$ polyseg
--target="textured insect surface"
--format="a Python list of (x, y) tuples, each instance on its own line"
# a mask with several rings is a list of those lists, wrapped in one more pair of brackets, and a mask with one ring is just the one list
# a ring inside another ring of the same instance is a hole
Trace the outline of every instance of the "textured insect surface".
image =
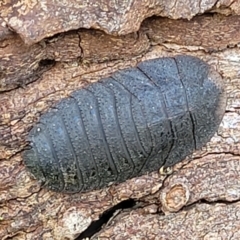
[(182, 160), (188, 155), (208, 142), (218, 128), (225, 110), (226, 98), (220, 75), (207, 64), (198, 58), (187, 56), (177, 56), (173, 58), (162, 58), (141, 62), (137, 67), (116, 72), (113, 76), (102, 80), (72, 93), (70, 97), (62, 100), (54, 107), (40, 117), (39, 123), (29, 133), (30, 149), (24, 152), (24, 160), (27, 167), (38, 180), (51, 190), (66, 192), (82, 192), (106, 187), (111, 183), (116, 183), (157, 170), (163, 166), (171, 166)]

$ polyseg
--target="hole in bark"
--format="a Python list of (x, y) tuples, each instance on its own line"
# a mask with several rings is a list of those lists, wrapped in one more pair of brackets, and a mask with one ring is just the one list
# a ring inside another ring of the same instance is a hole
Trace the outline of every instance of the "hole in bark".
[(111, 217), (113, 216), (114, 212), (120, 209), (125, 209), (132, 208), (136, 204), (134, 200), (132, 199), (127, 199), (129, 200), (125, 200), (114, 206), (106, 211), (100, 216), (99, 220), (92, 222), (88, 228), (78, 236), (75, 240), (82, 240), (86, 238), (90, 238), (99, 231), (100, 231), (103, 225), (108, 222)]
[(51, 59), (42, 59), (39, 63), (39, 67), (46, 67), (51, 66), (55, 64), (55, 60)]

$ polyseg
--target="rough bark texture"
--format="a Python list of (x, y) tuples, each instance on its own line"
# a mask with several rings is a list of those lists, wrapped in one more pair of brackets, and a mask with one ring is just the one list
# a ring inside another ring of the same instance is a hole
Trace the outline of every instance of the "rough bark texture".
[(154, 15), (176, 19), (182, 18), (187, 19), (191, 19), (192, 17), (205, 12), (221, 12), (226, 15), (239, 13), (239, 1), (233, 0), (204, 0), (200, 1), (190, 0), (151, 0), (147, 1), (143, 0), (112, 1), (104, 0), (97, 1), (93, 0), (81, 1), (83, 0), (66, 0), (62, 1), (56, 0), (44, 0), (40, 1), (34, 0), (26, 0), (22, 1), (10, 0), (0, 2), (1, 11), (0, 16), (4, 21), (4, 25), (8, 27), (19, 34), (25, 43), (31, 44), (58, 33), (65, 32), (69, 30), (81, 28), (91, 28), (100, 29), (110, 34), (116, 34), (121, 35), (133, 32), (138, 31), (141, 23), (146, 18)]
[[(240, 225), (239, 205), (240, 193), (240, 65), (239, 32), (240, 18), (236, 15), (240, 12), (239, 1), (202, 1), (194, 6), (195, 1), (175, 1), (169, 9), (163, 6), (170, 1), (130, 1), (126, 4), (115, 3), (106, 15), (98, 11), (108, 12), (108, 6), (104, 7), (104, 1), (100, 1), (102, 7), (91, 5), (89, 1), (84, 1), (83, 11), (76, 0), (68, 4), (70, 11), (74, 11), (73, 16), (69, 12), (61, 13), (63, 2), (48, 1), (48, 5), (43, 1), (10, 1), (1, 1), (0, 36), (0, 239), (75, 239), (80, 233), (82, 238), (90, 235), (83, 232), (107, 210), (115, 210), (115, 216), (94, 235), (91, 239), (239, 239)], [(22, 162), (21, 153), (27, 145), (26, 137), (30, 129), (42, 113), (59, 100), (88, 83), (109, 75), (116, 70), (132, 66), (143, 60), (164, 56), (172, 56), (177, 54), (188, 54), (200, 57), (214, 67), (221, 73), (226, 84), (228, 99), (226, 112), (218, 131), (209, 143), (200, 151), (174, 167), (172, 174), (165, 176), (155, 172), (102, 190), (81, 194), (61, 194), (42, 189), (26, 170)], [(146, 19), (138, 30), (140, 24), (143, 19), (154, 14), (176, 18), (192, 18), (190, 21), (182, 19), (176, 20), (155, 17)], [(77, 29), (81, 27), (90, 27), (99, 28), (109, 33), (123, 34), (115, 37), (98, 30)], [(206, 10), (219, 11), (225, 14), (204, 14), (193, 18), (193, 16)], [(123, 211), (116, 209), (133, 206), (128, 201), (121, 205), (121, 202), (132, 198), (136, 205)], [(54, 7), (58, 5), (59, 14), (56, 18), (50, 14), (58, 11)], [(87, 20), (82, 16), (81, 11), (90, 13)], [(52, 28), (44, 24), (50, 19)], [(62, 25), (61, 18), (69, 24)], [(75, 20), (74, 14), (82, 18)], [(66, 16), (74, 20), (66, 21)], [(42, 19), (34, 21), (39, 15)], [(47, 39), (55, 33), (59, 34)], [(130, 7), (136, 10), (131, 12)]]

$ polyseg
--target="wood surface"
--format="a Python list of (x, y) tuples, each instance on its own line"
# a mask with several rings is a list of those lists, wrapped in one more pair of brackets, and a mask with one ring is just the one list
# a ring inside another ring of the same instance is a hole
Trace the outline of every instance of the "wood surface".
[[(147, 13), (140, 12), (139, 23), (134, 21), (134, 17), (128, 15), (128, 28), (120, 24), (114, 31), (107, 30), (117, 18), (109, 18), (113, 21), (104, 29), (101, 24), (73, 25), (63, 28), (56, 27), (60, 17), (53, 24), (54, 31), (47, 32), (48, 28), (44, 27), (44, 20), (51, 18), (52, 12), (46, 11), (43, 22), (33, 26), (15, 8), (29, 4), (30, 1), (19, 1), (19, 6), (10, 0), (0, 3), (0, 158), (0, 239), (78, 239), (83, 239), (89, 236), (93, 239), (240, 239), (240, 73), (240, 5), (239, 1), (201, 1), (202, 10), (197, 11), (193, 6), (183, 17), (192, 20), (182, 19), (180, 12), (186, 12), (180, 1), (176, 1), (175, 9), (170, 8), (173, 15), (161, 11), (153, 13), (162, 17), (152, 16), (152, 10)], [(156, 172), (96, 191), (86, 193), (72, 194), (56, 193), (42, 188), (25, 168), (21, 155), (28, 144), (27, 139), (28, 132), (37, 121), (40, 115), (61, 99), (68, 96), (72, 91), (110, 75), (115, 71), (136, 65), (143, 60), (166, 56), (173, 56), (178, 54), (186, 54), (199, 57), (215, 68), (223, 77), (228, 97), (226, 111), (218, 131), (205, 147), (175, 166), (171, 175), (162, 175)], [(33, 7), (29, 13), (32, 19), (39, 12), (39, 2), (32, 1)], [(109, 212), (113, 215), (107, 223), (99, 222), (98, 227), (95, 221), (106, 219)], [(153, 9), (156, 3), (160, 5), (167, 1), (151, 1), (149, 9)], [(193, 1), (189, 1), (183, 6), (192, 6)], [(101, 17), (96, 14), (99, 22), (103, 21)], [(10, 20), (15, 16), (16, 22)], [(204, 2), (210, 3), (205, 7)], [(89, 27), (96, 29), (85, 29)]]

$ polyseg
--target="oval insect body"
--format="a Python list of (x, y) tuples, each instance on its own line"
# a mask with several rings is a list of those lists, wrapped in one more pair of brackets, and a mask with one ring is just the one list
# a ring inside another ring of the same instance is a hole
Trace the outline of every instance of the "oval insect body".
[(220, 75), (207, 64), (198, 58), (187, 56), (179, 56), (172, 58), (161, 58), (142, 62), (135, 68), (128, 69), (117, 72), (110, 77), (99, 81), (72, 93), (70, 97), (62, 100), (52, 109), (41, 116), (39, 121), (30, 132), (29, 139), (31, 148), (25, 151), (23, 157), (27, 167), (37, 179), (43, 182), (45, 186), (52, 190), (66, 192), (83, 192), (105, 187), (110, 183), (116, 183), (157, 170), (163, 166), (171, 166), (180, 161), (195, 150), (200, 148), (209, 141), (217, 129), (220, 123), (225, 110), (226, 98)]

